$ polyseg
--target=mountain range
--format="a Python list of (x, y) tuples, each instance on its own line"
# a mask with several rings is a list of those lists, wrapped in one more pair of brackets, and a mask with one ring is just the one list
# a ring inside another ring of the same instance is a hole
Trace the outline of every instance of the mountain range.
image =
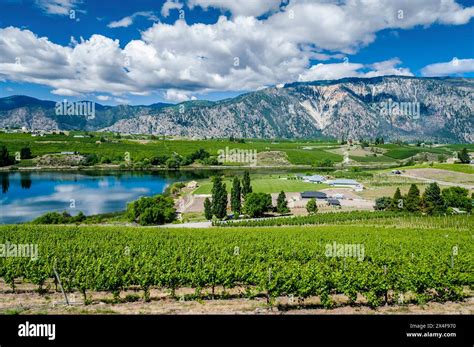
[(35, 130), (80, 130), (169, 135), (204, 138), (216, 137), (261, 138), (311, 138), (326, 137), (352, 139), (383, 137), (388, 140), (455, 142), (474, 143), (474, 79), (464, 78), (426, 78), (398, 76), (384, 76), (371, 78), (348, 78), (337, 80), (292, 83), (270, 87), (228, 99), (213, 102), (197, 100), (174, 104), (159, 103), (146, 106), (132, 106), (128, 105), (104, 106), (96, 103), (93, 117), (76, 114), (70, 115), (58, 114), (56, 102), (40, 100), (26, 96), (12, 96), (0, 98), (0, 127), (24, 127)]

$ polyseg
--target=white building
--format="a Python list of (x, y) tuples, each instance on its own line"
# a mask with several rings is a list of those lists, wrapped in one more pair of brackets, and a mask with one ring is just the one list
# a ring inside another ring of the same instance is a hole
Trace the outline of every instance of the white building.
[(328, 182), (330, 186), (337, 187), (342, 187), (351, 188), (355, 190), (356, 191), (362, 191), (363, 189), (363, 185), (355, 180), (351, 179), (336, 179)]

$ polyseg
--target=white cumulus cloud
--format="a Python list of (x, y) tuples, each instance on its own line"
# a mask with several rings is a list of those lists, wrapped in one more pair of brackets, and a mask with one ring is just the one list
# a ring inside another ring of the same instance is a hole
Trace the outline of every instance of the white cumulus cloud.
[(158, 19), (154, 13), (149, 11), (144, 11), (140, 12), (137, 12), (131, 15), (132, 16), (127, 16), (119, 20), (110, 22), (107, 26), (110, 28), (114, 28), (127, 27), (133, 24), (135, 18), (140, 17), (144, 17), (152, 21), (157, 21)]
[(449, 62), (436, 63), (425, 66), (421, 71), (422, 75), (428, 77), (453, 75), (474, 72), (474, 59), (462, 59), (454, 58)]
[(183, 4), (178, 0), (167, 0), (163, 5), (161, 11), (161, 15), (164, 17), (168, 17), (170, 12), (170, 10), (176, 9), (178, 10), (183, 8)]
[[(350, 60), (345, 64), (342, 59), (372, 43), (380, 30), (400, 30), (435, 24), (459, 25), (467, 23), (474, 14), (474, 7), (464, 8), (453, 0), (347, 1), (312, 1), (298, 0), (277, 8), (274, 2), (264, 2), (267, 6), (247, 16), (236, 7), (231, 18), (222, 15), (212, 24), (197, 23), (189, 24), (182, 19), (170, 24), (157, 22), (142, 32), (138, 39), (124, 42), (96, 34), (64, 46), (55, 43), (28, 30), (14, 27), (0, 28), (0, 80), (35, 83), (51, 87), (54, 93), (64, 95), (95, 93), (122, 96), (129, 94), (146, 95), (155, 91), (164, 94), (169, 100), (184, 101), (193, 95), (214, 91), (236, 91), (257, 89), (265, 86), (291, 82), (298, 80), (333, 79), (353, 76), (412, 75), (408, 69), (401, 67), (397, 58), (365, 65)], [(459, 59), (460, 66), (451, 73), (460, 73), (473, 63)], [(193, 0), (194, 6), (217, 7), (218, 3)], [(151, 12), (138, 12), (129, 17), (133, 20), (138, 14), (153, 19)], [(441, 67), (433, 66), (425, 68), (423, 73), (428, 74)], [(264, 19), (255, 18), (262, 10), (270, 14)], [(126, 26), (129, 21), (122, 19), (114, 27)], [(317, 64), (339, 58), (340, 63)], [(225, 1), (226, 7), (235, 1)], [(314, 59), (319, 61), (311, 66)]]

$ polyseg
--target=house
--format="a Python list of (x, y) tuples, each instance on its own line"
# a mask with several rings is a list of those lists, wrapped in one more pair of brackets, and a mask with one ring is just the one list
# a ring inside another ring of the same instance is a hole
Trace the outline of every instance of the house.
[(331, 186), (340, 187), (346, 187), (353, 188), (357, 191), (361, 191), (363, 189), (363, 185), (360, 183), (354, 180), (350, 179), (336, 179), (334, 180), (329, 182), (330, 187)]
[(340, 201), (336, 199), (330, 198), (331, 199), (327, 199), (328, 205), (331, 206), (337, 207), (341, 207), (341, 205)]
[(187, 184), (187, 188), (192, 189), (194, 189), (198, 187), (198, 183), (195, 181), (191, 181)]
[(322, 176), (318, 175), (314, 175), (310, 176), (302, 176), (302, 178), (305, 182), (316, 183), (322, 183), (326, 181), (326, 178)]
[(313, 199), (311, 198), (318, 199), (327, 199), (327, 195), (325, 193), (316, 191), (306, 191), (301, 193), (301, 198), (304, 199)]

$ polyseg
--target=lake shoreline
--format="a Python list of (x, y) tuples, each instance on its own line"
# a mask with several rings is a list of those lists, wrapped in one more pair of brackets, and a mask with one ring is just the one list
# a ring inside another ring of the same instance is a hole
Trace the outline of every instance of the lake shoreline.
[(156, 167), (138, 168), (124, 168), (119, 165), (95, 166), (43, 166), (39, 167), (33, 166), (27, 166), (23, 167), (11, 166), (0, 167), (0, 172), (17, 172), (22, 171), (26, 172), (41, 171), (63, 171), (67, 172), (94, 171), (115, 171), (132, 172), (155, 171), (159, 172), (168, 171), (184, 171), (207, 170), (258, 170), (262, 169), (293, 170), (339, 170), (354, 167), (362, 169), (385, 169), (399, 167), (401, 166), (396, 163), (387, 163), (389, 164), (365, 165), (350, 165), (340, 166), (336, 165), (332, 167), (316, 167), (309, 165), (295, 165), (273, 166), (185, 166), (177, 168)]

